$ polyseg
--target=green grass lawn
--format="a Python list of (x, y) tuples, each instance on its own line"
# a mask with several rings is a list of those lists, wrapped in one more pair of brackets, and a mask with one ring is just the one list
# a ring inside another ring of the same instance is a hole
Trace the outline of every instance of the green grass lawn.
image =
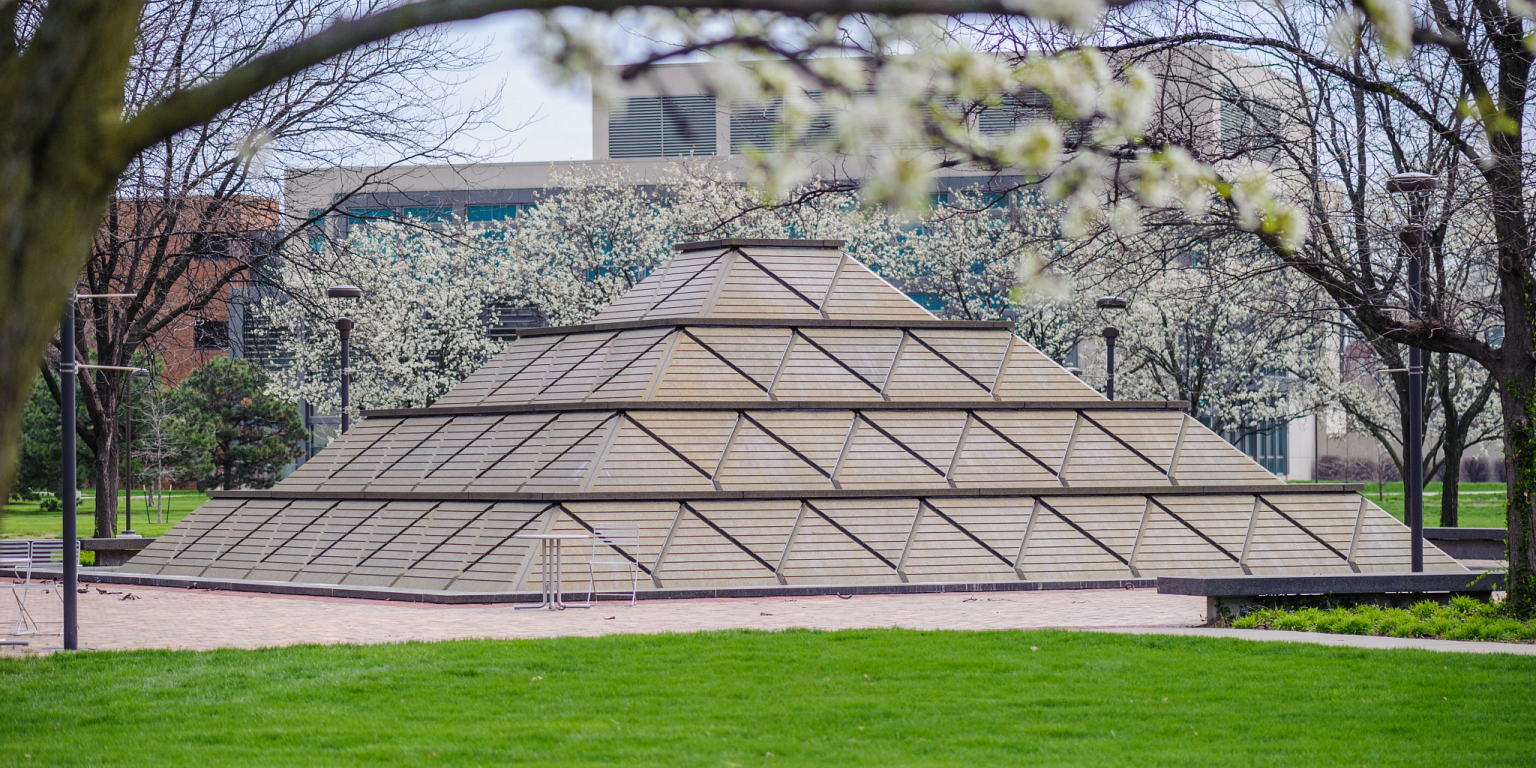
[(0, 661), (0, 765), (356, 766), (361, 765), (498, 766), (534, 763), (565, 766), (934, 765), (966, 766), (1530, 765), (1536, 745), (1536, 657), (1383, 651), (1200, 638), (1043, 632), (930, 632), (873, 630), (840, 632), (741, 632), (358, 646), (300, 647), (258, 651), (93, 653)]
[[(1506, 528), (1505, 496), (1506, 488), (1503, 483), (1460, 483), (1459, 488), (1459, 527), (1477, 527)], [(1399, 482), (1371, 483), (1365, 483), (1364, 495), (1380, 505), (1383, 509), (1401, 520), (1404, 508), (1403, 484)], [(1431, 482), (1426, 485), (1424, 500), (1424, 521), (1426, 526), (1435, 527), (1440, 525), (1440, 503), (1441, 483)]]
[[(62, 514), (58, 512), (44, 512), (39, 509), (40, 502), (8, 502), (0, 516), (0, 538), (62, 538)], [(165, 521), (157, 523), (154, 512), (145, 506), (143, 496), (136, 493), (133, 500), (133, 521), (135, 530), (143, 536), (158, 536), (208, 499), (206, 495), (196, 491), (175, 491), (170, 494)], [(77, 527), (82, 538), (92, 535), (94, 528), (94, 498), (89, 491), (83, 491), (78, 507)], [(123, 515), (124, 497), (119, 493), (118, 502), (120, 529), (125, 522)]]

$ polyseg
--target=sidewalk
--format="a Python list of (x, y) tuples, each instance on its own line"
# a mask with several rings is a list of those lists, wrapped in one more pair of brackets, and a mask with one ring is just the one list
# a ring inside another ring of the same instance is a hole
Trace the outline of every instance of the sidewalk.
[[(733, 629), (778, 630), (797, 628), (828, 630), (897, 627), (920, 630), (990, 630), (1055, 628), (1139, 634), (1165, 634), (1308, 643), (1377, 649), (1416, 648), (1439, 651), (1536, 655), (1536, 645), (1391, 638), (1261, 630), (1203, 628), (1205, 598), (1162, 594), (1147, 589), (855, 596), (846, 600), (834, 596), (642, 601), (633, 607), (623, 602), (604, 602), (589, 610), (516, 610), (510, 605), (442, 605), (161, 588), (92, 587), (79, 597), (81, 646), (93, 650), (258, 648), (304, 644), (358, 644), (479, 638), (518, 639), (634, 633), (690, 632)], [(32, 614), (49, 629), (58, 628), (62, 604), (56, 591), (33, 595)], [(5, 648), (6, 655), (59, 648), (62, 638), (55, 634), (18, 637), (31, 643), (28, 648)]]
[[(79, 596), (80, 646), (98, 650), (252, 648), (301, 644), (370, 643), (478, 638), (531, 638), (742, 629), (767, 630), (802, 628), (829, 630), (892, 627), (928, 630), (980, 630), (1146, 626), (1176, 627), (1202, 623), (1205, 598), (1157, 594), (1153, 589), (855, 596), (846, 600), (834, 596), (642, 601), (632, 608), (626, 602), (602, 602), (592, 609), (563, 611), (516, 610), (510, 605), (442, 605), (161, 588), (93, 586)], [(34, 596), (33, 614), (38, 620), (58, 622), (62, 602), (52, 593)], [(28, 637), (34, 649), (59, 647), (60, 635)]]
[(1442, 652), (1485, 654), (1498, 653), (1536, 656), (1536, 644), (1526, 644), (1472, 641), (1457, 641), (1427, 638), (1402, 638), (1292, 631), (1252, 629), (1231, 629), (1200, 627), (1122, 627), (1118, 628), (1095, 628), (1091, 631), (1133, 634), (1149, 634), (1228, 638), (1254, 641), (1308, 643), (1327, 646), (1375, 649), (1418, 649)]

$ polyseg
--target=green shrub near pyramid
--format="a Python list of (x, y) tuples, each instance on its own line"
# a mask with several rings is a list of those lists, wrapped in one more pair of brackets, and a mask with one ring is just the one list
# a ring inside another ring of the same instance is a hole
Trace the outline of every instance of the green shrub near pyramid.
[[(679, 245), (680, 254), (587, 325), (530, 331), (430, 408), (375, 412), (271, 490), (220, 492), (121, 569), (124, 573), (263, 583), (500, 594), (541, 590), (535, 543), (513, 536), (522, 531), (586, 532), (623, 521), (640, 525), (640, 545), (618, 553), (639, 565), (644, 590), (964, 583), (1097, 582), (1164, 575), (1316, 574), (1408, 571), (1409, 530), (1365, 498), (1336, 486), (1287, 486), (1170, 402), (1109, 402), (999, 323), (940, 321), (829, 241), (732, 240)], [(586, 545), (568, 546), (565, 590), (586, 590)], [(1426, 546), (1426, 571), (1465, 570), (1438, 550)]]

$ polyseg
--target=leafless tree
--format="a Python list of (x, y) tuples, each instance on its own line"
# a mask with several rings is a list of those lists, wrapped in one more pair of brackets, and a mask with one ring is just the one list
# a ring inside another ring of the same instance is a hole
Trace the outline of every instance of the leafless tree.
[[(343, 192), (325, 211), (281, 212), (282, 183), (370, 152), (371, 161), (449, 160), (444, 144), (459, 128), (476, 123), (485, 104), (454, 112), (449, 107), (457, 75), (480, 61), (479, 49), (454, 42), (440, 31), (416, 31), (348, 51), (216, 114), (209, 122), (158, 141), (134, 157), (116, 183), (77, 288), (87, 294), (127, 293), (132, 298), (83, 300), (78, 306), (76, 359), (114, 366), (139, 365), (150, 355), (169, 379), (181, 378), (191, 367), (241, 341), (229, 338), (231, 309), (260, 284), (279, 252), (304, 254), (284, 244), (328, 231), (312, 223), (347, 203)], [(350, 0), (261, 1), (155, 0), (144, 6), (125, 90), (125, 109), (135, 113), (321, 27), (338, 14), (374, 10), (377, 0), (360, 7)], [(93, 453), (96, 488), (95, 536), (115, 536), (120, 468), (123, 464), (124, 371), (94, 368), (78, 379), (83, 414), (78, 438)], [(58, 385), (47, 365), (42, 373), (57, 398)]]
[[(0, 241), (0, 489), (9, 489), (16, 468), (22, 407), (67, 295), (77, 281), (110, 210), (123, 201), (122, 185), (157, 147), (174, 148), (188, 136), (214, 135), (223, 115), (248, 114), (241, 104), (323, 99), (347, 108), (358, 129), (350, 133), (348, 121), (325, 123), (330, 130), (309, 130), (299, 118), (289, 137), (312, 139), (314, 148), (342, 149), (366, 134), (377, 110), (367, 99), (348, 100), (360, 85), (382, 82), (352, 79), (349, 62), (365, 71), (396, 53), (409, 63), (442, 52), (416, 29), (516, 10), (548, 13), (563, 6), (610, 14), (635, 8), (628, 0), (422, 0), (400, 3), (352, 0), (280, 25), (273, 13), (289, 13), (292, 6), (273, 3), (265, 12), (232, 3), (216, 18), (247, 36), (206, 35), (213, 48), (190, 66), (176, 32), (145, 35), (145, 20), (159, 19), (159, 5), (139, 0), (13, 0), (0, 4), (0, 144), (0, 224), (8, 235)], [(811, 22), (860, 14), (1026, 14), (1001, 0), (656, 0), (645, 7), (662, 11), (757, 10)], [(260, 152), (245, 151), (232, 154), (233, 179), (256, 172)], [(405, 79), (396, 104), (441, 104), (420, 94), (421, 81)], [(282, 146), (261, 133), (220, 136), (250, 149)], [(181, 20), (196, 32), (204, 15), (184, 12)], [(219, 174), (205, 178), (202, 192), (218, 187)], [(137, 63), (149, 58), (164, 63), (145, 71)], [(561, 55), (584, 56), (575, 45)], [(318, 66), (320, 77), (301, 74)], [(403, 34), (405, 42), (380, 43)], [(92, 307), (97, 316), (114, 310)]]
[[(1119, 61), (1141, 62), (1160, 73), (1167, 96), (1145, 141), (1150, 146), (1177, 144), (1236, 179), (1257, 161), (1266, 165), (1308, 215), (1311, 235), (1304, 247), (1290, 251), (1270, 235), (1255, 235), (1271, 249), (1273, 268), (1296, 269), (1320, 286), (1381, 362), (1398, 403), (1407, 401), (1406, 344), (1427, 350), (1433, 377), (1425, 398), (1438, 400), (1448, 424), (1445, 455), (1465, 448), (1476, 409), (1498, 394), (1508, 466), (1511, 593), (1520, 610), (1536, 612), (1536, 347), (1536, 276), (1533, 272), (1532, 200), (1526, 189), (1533, 167), (1527, 123), (1533, 54), (1524, 41), (1530, 25), (1510, 3), (1432, 0), (1414, 8), (1418, 46), (1404, 59), (1389, 58), (1374, 35), (1333, 22), (1361, 13), (1348, 1), (1318, 0), (1272, 5), (1172, 0), (1116, 11), (1091, 40)], [(1407, 214), (1385, 187), (1387, 177), (1407, 170), (1433, 173), (1442, 183), (1426, 213), (1430, 247), (1424, 311), (1408, 312), (1405, 257), (1398, 235)], [(1203, 218), (1174, 211), (1151, 212), (1147, 225), (1181, 228), (1191, 244), (1234, 235), (1242, 214), (1235, 205), (1218, 204)], [(977, 28), (1000, 51), (1016, 55), (1039, 48), (1033, 26), (1011, 20)], [(1435, 355), (1463, 356), (1487, 371), (1491, 396), (1456, 399), (1455, 366)]]

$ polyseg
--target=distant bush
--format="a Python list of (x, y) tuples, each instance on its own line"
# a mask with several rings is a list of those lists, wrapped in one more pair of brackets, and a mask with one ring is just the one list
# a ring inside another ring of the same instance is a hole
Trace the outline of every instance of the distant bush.
[(63, 506), (61, 501), (57, 497), (51, 496), (43, 498), (39, 504), (39, 510), (43, 512), (62, 512)]
[(1461, 464), (1461, 479), (1467, 482), (1477, 483), (1482, 482), (1489, 482), (1493, 476), (1493, 470), (1488, 461), (1481, 457), (1471, 457), (1463, 460)]
[(1362, 606), (1347, 608), (1259, 609), (1233, 621), (1233, 628), (1303, 631), (1344, 634), (1514, 642), (1536, 642), (1536, 621), (1521, 621), (1507, 616), (1503, 602), (1484, 603), (1468, 596), (1457, 596), (1448, 605), (1425, 600), (1403, 609)]
[(1348, 459), (1333, 455), (1326, 455), (1318, 458), (1316, 465), (1316, 478), (1322, 480), (1357, 482), (1371, 482), (1380, 479), (1387, 481), (1396, 481), (1401, 479), (1396, 467), (1389, 459), (1378, 462), (1374, 459), (1360, 458)]

